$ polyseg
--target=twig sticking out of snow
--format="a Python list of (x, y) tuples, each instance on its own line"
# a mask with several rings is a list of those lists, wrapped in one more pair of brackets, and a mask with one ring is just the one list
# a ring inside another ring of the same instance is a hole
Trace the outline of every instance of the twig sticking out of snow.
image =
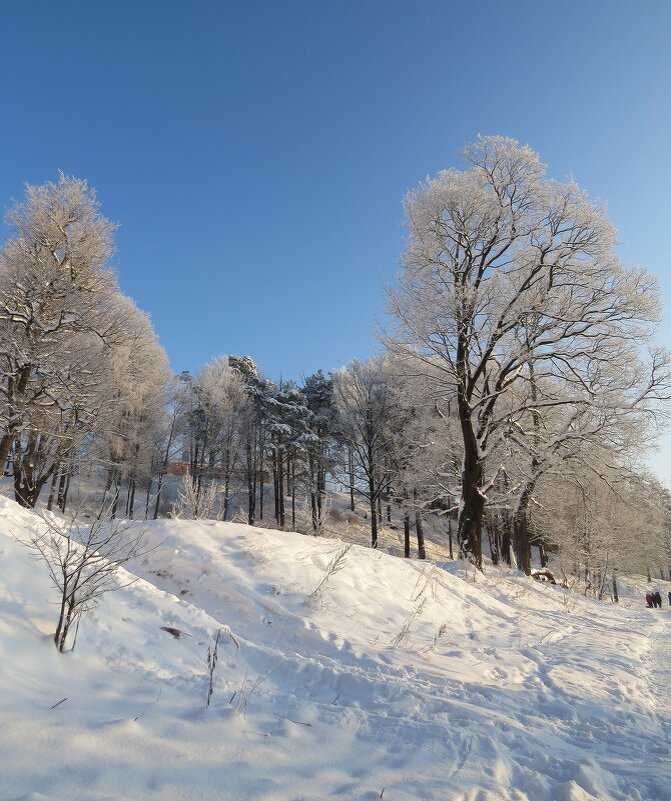
[(316, 599), (320, 597), (326, 584), (331, 577), (343, 569), (346, 556), (351, 547), (350, 543), (341, 550), (333, 554), (325, 569), (325, 573), (313, 591), (308, 597), (311, 599)]
[(190, 637), (191, 635), (179, 629), (173, 627), (165, 626), (161, 626), (160, 629), (172, 635), (175, 639), (179, 639), (182, 637)]
[(213, 648), (211, 650), (208, 646), (207, 656), (208, 676), (208, 688), (206, 700), (206, 709), (209, 708), (213, 691), (213, 681), (214, 671), (217, 663), (218, 655), (218, 647), (221, 631), (222, 630), (218, 629), (216, 635)]

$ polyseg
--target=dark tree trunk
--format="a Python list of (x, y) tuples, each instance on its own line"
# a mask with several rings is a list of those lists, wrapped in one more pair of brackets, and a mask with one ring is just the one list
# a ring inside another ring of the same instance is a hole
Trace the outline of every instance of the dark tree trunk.
[(367, 465), (368, 479), (369, 507), (371, 519), (371, 545), (374, 549), (378, 547), (378, 529), (377, 506), (377, 489), (374, 470), (375, 462), (375, 456), (371, 443), (371, 439), (369, 439), (369, 443), (367, 447)]
[(65, 478), (65, 485), (64, 490), (62, 496), (62, 504), (59, 504), (62, 511), (64, 514), (66, 509), (67, 499), (68, 495), (71, 481), (71, 473), (72, 472), (68, 471)]
[(423, 560), (426, 559), (426, 551), (422, 516), (420, 511), (416, 511), (415, 516), (415, 523), (418, 552), (418, 558)]
[(150, 502), (151, 496), (151, 492), (153, 484), (153, 478), (149, 477), (145, 498), (144, 511), (144, 520), (148, 520)]
[(224, 481), (224, 496), (223, 517), (224, 522), (228, 519), (230, 502), (230, 472), (231, 471), (227, 470)]
[(282, 451), (277, 451), (277, 489), (279, 493), (277, 498), (278, 520), (279, 525), (282, 530), (285, 528), (285, 517), (284, 494), (284, 461)]
[(134, 509), (134, 505), (136, 486), (136, 482), (134, 477), (131, 477), (129, 484), (128, 498), (127, 505), (128, 508), (127, 513), (127, 517), (132, 520), (133, 517)]
[(157, 519), (158, 517), (159, 510), (162, 491), (164, 476), (163, 472), (161, 472), (158, 477), (157, 484), (157, 493), (154, 508), (153, 519)]
[(118, 481), (115, 481), (114, 485), (114, 489), (113, 500), (111, 508), (111, 513), (110, 515), (111, 519), (115, 519), (116, 517), (118, 505), (120, 494), (120, 489)]
[(279, 527), (279, 508), (278, 495), (279, 497), (278, 489), (277, 456), (275, 452), (273, 455), (273, 467), (272, 471), (273, 475), (273, 495), (274, 515), (276, 523)]
[(482, 548), (481, 543), (482, 521), (485, 504), (485, 499), (481, 492), (484, 473), (484, 466), (475, 454), (471, 453), (464, 458), (464, 468), (462, 476), (462, 503), (458, 523), (458, 537), (460, 553), (460, 557), (471, 561), (478, 569), (482, 570)]
[(292, 458), (291, 465), (291, 503), (292, 525), (292, 530), (296, 530), (296, 506), (295, 483), (295, 463)]
[(417, 489), (413, 489), (413, 497), (416, 510), (415, 513), (415, 526), (418, 550), (418, 559), (426, 559), (425, 540), (423, 526), (423, 520), (421, 511), (417, 508), (418, 504), (418, 494)]
[(500, 560), (499, 557), (499, 534), (498, 530), (499, 526), (499, 519), (492, 517), (486, 521), (486, 528), (490, 549), (491, 560), (493, 565), (498, 565)]
[(501, 557), (509, 567), (512, 563), (511, 552), (511, 516), (509, 510), (504, 510), (502, 517), (501, 555)]
[(62, 472), (59, 480), (58, 484), (57, 507), (64, 511), (65, 498), (65, 494), (68, 472)]
[(410, 515), (407, 509), (404, 513), (404, 558), (410, 558)]
[(54, 470), (50, 487), (47, 504), (47, 510), (52, 511), (56, 488), (58, 475), (57, 474), (57, 470)]
[(264, 493), (265, 477), (264, 472), (263, 443), (261, 443), (260, 446), (259, 471), (259, 478), (258, 482), (259, 488), (259, 519), (263, 521), (264, 515)]
[(251, 436), (248, 436), (246, 444), (246, 468), (247, 490), (247, 510), (248, 524), (253, 525), (255, 518), (256, 495), (255, 476), (255, 462), (251, 439)]
[(371, 522), (371, 548), (378, 548), (378, 529), (375, 498), (373, 495), (370, 499), (369, 510), (370, 508)]
[(531, 571), (531, 548), (528, 534), (526, 510), (521, 510), (516, 513), (513, 520), (513, 543), (518, 569), (522, 570), (526, 575), (530, 575)]

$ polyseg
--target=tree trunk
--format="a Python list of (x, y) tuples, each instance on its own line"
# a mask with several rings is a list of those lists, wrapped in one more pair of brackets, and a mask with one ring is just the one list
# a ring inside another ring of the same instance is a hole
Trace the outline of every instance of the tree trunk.
[(415, 514), (415, 523), (418, 552), (418, 558), (422, 560), (426, 559), (426, 554), (425, 541), (423, 527), (423, 522), (421, 513), (418, 509)]
[(253, 451), (251, 439), (251, 435), (248, 435), (246, 445), (246, 469), (247, 491), (247, 502), (248, 508), (247, 510), (248, 524), (253, 525), (255, 517), (256, 496), (255, 477), (255, 465), (253, 455)]
[(484, 470), (484, 466), (473, 453), (465, 457), (462, 478), (462, 501), (458, 524), (458, 537), (460, 557), (466, 559), (474, 564), (476, 568), (482, 570), (482, 550), (481, 543), (482, 521), (485, 504), (485, 499), (481, 491)]
[(161, 472), (158, 477), (157, 482), (157, 492), (154, 509), (153, 519), (157, 519), (158, 517), (159, 510), (162, 491), (164, 476), (163, 472)]
[(278, 455), (277, 463), (278, 467), (277, 486), (279, 491), (278, 502), (278, 508), (279, 516), (278, 521), (281, 529), (284, 530), (285, 526), (285, 516), (284, 493), (284, 461), (282, 452), (278, 451), (277, 457)]
[(291, 465), (291, 502), (292, 524), (292, 530), (296, 531), (296, 509), (295, 482), (295, 462), (292, 458)]
[(371, 495), (369, 507), (371, 518), (371, 548), (378, 548), (378, 534), (377, 513), (375, 499), (374, 495)]
[(134, 477), (132, 477), (129, 482), (130, 486), (129, 486), (127, 506), (128, 507), (127, 516), (130, 520), (133, 518), (134, 509), (134, 505), (136, 486), (136, 482)]
[(144, 520), (148, 519), (151, 494), (153, 484), (153, 480), (150, 475), (148, 482), (147, 489), (145, 497), (144, 512)]
[(68, 471), (65, 478), (65, 487), (63, 492), (62, 499), (61, 512), (65, 513), (66, 506), (68, 494), (70, 486), (72, 472)]
[(54, 470), (50, 487), (47, 504), (47, 510), (52, 512), (53, 503), (54, 499), (58, 475), (57, 474), (57, 470)]
[(485, 515), (485, 524), (490, 550), (492, 565), (498, 565), (500, 560), (500, 518), (498, 514)]
[(530, 575), (531, 571), (531, 548), (528, 534), (526, 509), (517, 511), (513, 519), (513, 543), (518, 569), (523, 571), (526, 575)]
[(374, 549), (378, 547), (378, 536), (377, 499), (377, 490), (375, 478), (375, 455), (370, 440), (367, 446), (367, 461), (368, 483), (369, 505), (371, 520), (371, 545)]
[(511, 552), (511, 517), (510, 512), (506, 509), (502, 514), (502, 525), (501, 548), (501, 557), (509, 567), (512, 563)]
[(260, 443), (259, 475), (259, 519), (263, 520), (264, 516), (264, 491), (265, 479), (264, 472), (263, 443)]

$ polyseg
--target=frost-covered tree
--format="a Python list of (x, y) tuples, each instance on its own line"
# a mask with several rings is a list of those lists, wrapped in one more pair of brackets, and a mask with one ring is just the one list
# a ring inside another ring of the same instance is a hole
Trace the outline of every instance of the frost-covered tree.
[[(101, 215), (94, 193), (84, 181), (60, 175), (58, 182), (26, 187), (26, 199), (13, 207), (6, 216), (12, 233), (0, 252), (0, 359), (4, 368), (0, 388), (0, 465), (11, 456), (17, 502), (32, 507), (47, 481), (52, 478), (51, 502), (58, 482), (61, 507), (68, 475), (102, 429), (109, 435), (120, 432), (108, 423), (124, 402), (122, 396), (132, 392), (147, 418), (151, 391), (140, 390), (149, 375), (164, 368), (166, 359), (156, 342), (148, 320), (120, 292), (110, 262), (114, 226)], [(141, 448), (138, 443), (131, 460), (137, 463)]]
[(250, 356), (232, 355), (228, 357), (230, 367), (237, 372), (243, 379), (249, 403), (243, 426), (244, 470), (247, 489), (247, 523), (252, 526), (257, 517), (263, 520), (265, 430), (263, 424), (263, 411), (269, 382), (259, 376), (257, 366)]
[(578, 462), (572, 474), (545, 476), (539, 482), (538, 502), (531, 517), (533, 527), (542, 530), (548, 546), (555, 555), (564, 580), (571, 574), (584, 580), (585, 591), (601, 598), (609, 592), (618, 570), (651, 574), (664, 569), (668, 560), (669, 494), (654, 477), (644, 473), (633, 473), (611, 465), (608, 453), (603, 448), (593, 452), (590, 466)]
[[(651, 338), (659, 313), (659, 289), (656, 281), (643, 269), (625, 269), (614, 254), (615, 232), (601, 207), (590, 200), (574, 181), (561, 183), (547, 179), (539, 157), (529, 148), (503, 137), (482, 137), (464, 149), (465, 170), (445, 170), (407, 195), (405, 206), (409, 236), (397, 289), (390, 294), (390, 309), (398, 324), (394, 340), (396, 350), (442, 370), (446, 388), (454, 388), (463, 448), (460, 495), (459, 540), (461, 554), (482, 566), (482, 524), (487, 498), (501, 477), (501, 463), (493, 457), (513, 434), (532, 439), (540, 429), (547, 409), (591, 403), (598, 407), (602, 397), (590, 397), (589, 379), (597, 373), (604, 385), (620, 380), (624, 408), (644, 398), (647, 404), (667, 395), (668, 355), (658, 348), (644, 358), (638, 348)], [(618, 380), (615, 363), (626, 372)], [(533, 425), (533, 414), (539, 414), (539, 427)]]
[(338, 435), (352, 453), (352, 471), (350, 480), (355, 491), (367, 498), (369, 506), (372, 548), (378, 547), (379, 505), (388, 488), (394, 468), (391, 458), (391, 441), (394, 434), (392, 423), (395, 411), (392, 384), (388, 361), (383, 357), (376, 357), (364, 363), (355, 360), (347, 367), (334, 371), (333, 376)]
[[(201, 477), (204, 470), (210, 483), (221, 484), (222, 510), (222, 519), (226, 520), (228, 516), (233, 482), (242, 457), (245, 424), (250, 412), (251, 403), (246, 390), (245, 380), (241, 374), (230, 366), (228, 357), (219, 357), (199, 370), (194, 382), (194, 387), (198, 397), (199, 407), (202, 411), (201, 427), (204, 437), (201, 461), (197, 468)], [(198, 488), (202, 482), (196, 481)]]
[(104, 387), (102, 410), (98, 417), (95, 455), (106, 470), (106, 493), (112, 492), (111, 515), (116, 516), (122, 485), (126, 486), (125, 516), (133, 518), (136, 492), (139, 485), (146, 491), (150, 489), (155, 461), (155, 449), (165, 427), (167, 414), (166, 389), (172, 378), (165, 353), (158, 343), (149, 318), (127, 298), (120, 298), (117, 304), (125, 322), (123, 341), (110, 348), (111, 369)]
[(306, 378), (302, 390), (305, 397), (309, 414), (306, 418), (312, 437), (306, 444), (307, 469), (305, 478), (310, 501), (312, 527), (315, 532), (321, 529), (325, 506), (327, 473), (332, 469), (334, 462), (331, 452), (334, 442), (334, 416), (333, 379), (324, 375), (320, 370)]
[(292, 518), (292, 527), (295, 528), (297, 479), (301, 479), (301, 463), (306, 455), (308, 446), (315, 445), (318, 436), (311, 430), (312, 413), (308, 407), (306, 397), (296, 384), (290, 381), (282, 382), (278, 387), (268, 382), (263, 402), (263, 424), (266, 435), (265, 441), (273, 473), (273, 491), (275, 506), (275, 519), (280, 528), (286, 528), (285, 494), (290, 497)]
[(80, 443), (96, 414), (101, 374), (106, 371), (109, 349), (123, 340), (124, 321), (118, 311), (119, 294), (115, 278), (109, 267), (114, 226), (100, 214), (94, 194), (83, 181), (60, 175), (58, 182), (26, 187), (26, 198), (11, 209), (6, 218), (12, 234), (0, 252), (0, 356), (4, 375), (0, 387), (0, 465), (13, 452), (16, 498), (21, 504), (33, 506), (44, 483)]

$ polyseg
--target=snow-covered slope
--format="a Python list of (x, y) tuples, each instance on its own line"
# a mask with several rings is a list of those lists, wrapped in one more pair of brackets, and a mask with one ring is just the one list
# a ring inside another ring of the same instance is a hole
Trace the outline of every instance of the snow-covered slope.
[[(143, 579), (104, 598), (94, 615), (82, 621), (75, 652), (58, 655), (51, 640), (55, 619), (54, 596), (44, 569), (13, 537), (24, 538), (35, 517), (0, 497), (0, 800), (84, 801), (117, 799), (303, 801), (323, 799), (405, 801), (584, 801), (588, 799), (670, 799), (671, 610), (645, 610), (639, 586), (625, 587), (620, 605), (591, 602), (559, 588), (491, 570), (486, 577), (427, 563), (398, 559), (356, 545), (233, 524), (175, 521), (150, 522), (147, 535), (159, 548), (133, 569)], [(210, 708), (205, 709), (208, 681), (207, 654), (219, 629), (221, 633)], [(160, 627), (176, 628), (184, 634), (176, 639)]]

